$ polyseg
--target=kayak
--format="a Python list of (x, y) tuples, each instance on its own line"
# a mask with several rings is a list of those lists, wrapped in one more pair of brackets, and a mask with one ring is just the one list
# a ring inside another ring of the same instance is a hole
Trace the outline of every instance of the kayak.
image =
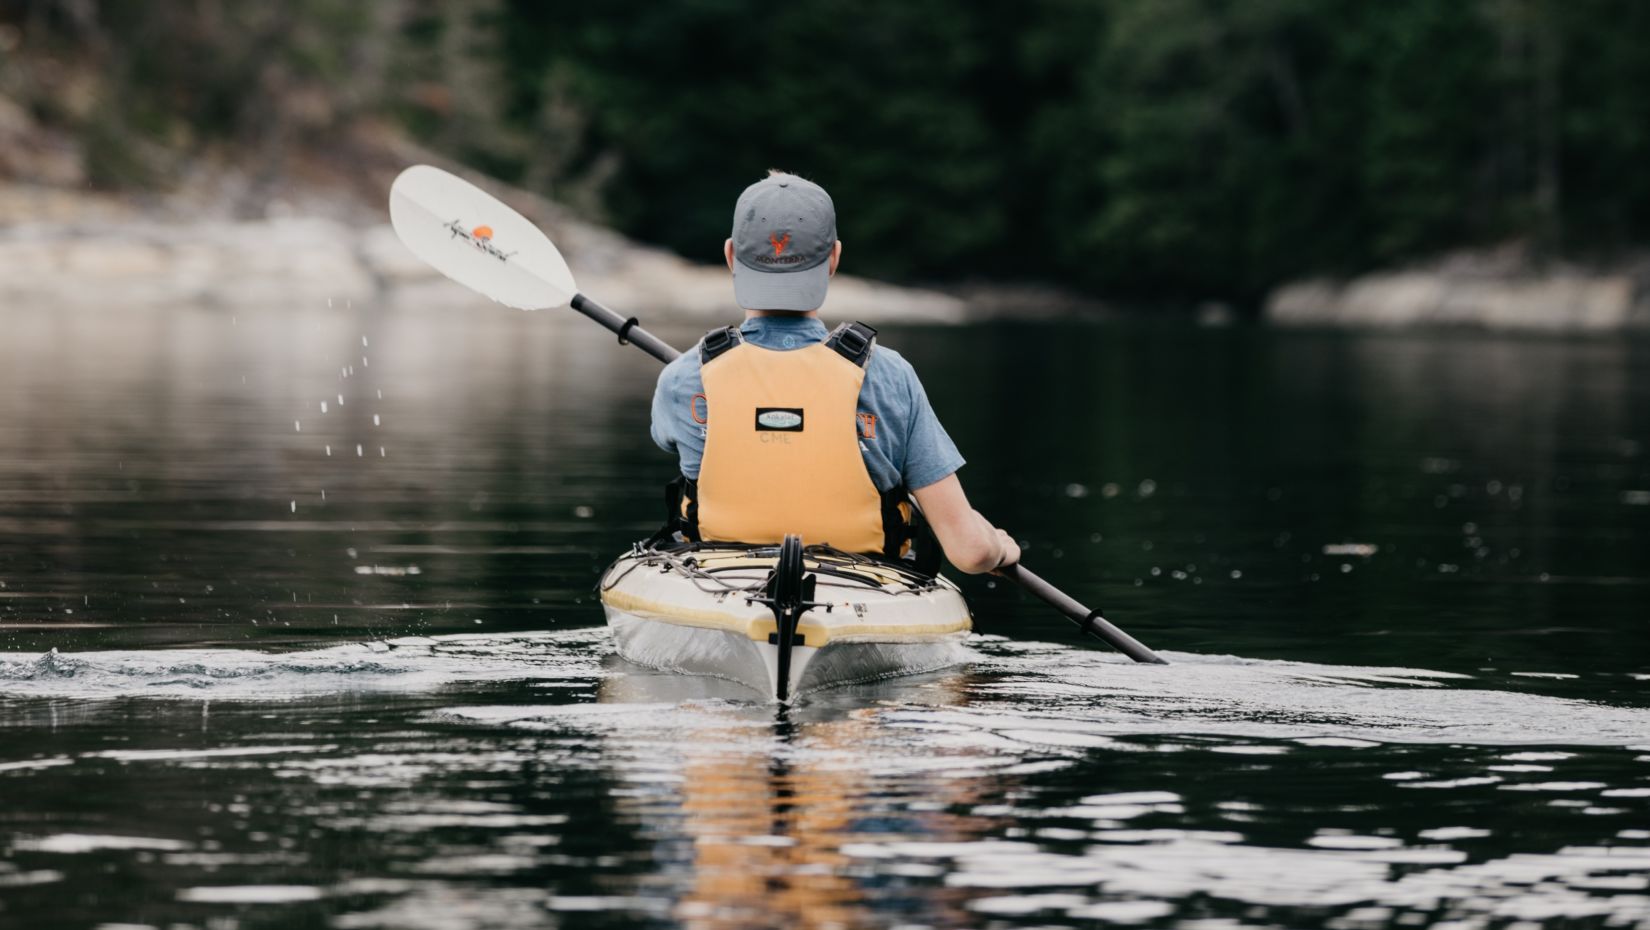
[(608, 567), (600, 584), (600, 595), (619, 656), (636, 664), (669, 671), (733, 680), (774, 699), (783, 700), (817, 689), (934, 671), (964, 662), (972, 623), (967, 605), (956, 585), (942, 577), (924, 575), (901, 563), (844, 552), (823, 546), (805, 547), (793, 536), (780, 546), (755, 546), (715, 543), (660, 546), (639, 544)]

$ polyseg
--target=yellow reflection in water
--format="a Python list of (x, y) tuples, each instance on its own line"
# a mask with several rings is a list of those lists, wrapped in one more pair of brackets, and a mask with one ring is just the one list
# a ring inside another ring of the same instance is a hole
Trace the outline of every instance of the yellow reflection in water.
[[(619, 809), (660, 830), (691, 840), (690, 878), (676, 905), (674, 917), (696, 928), (853, 927), (885, 923), (901, 898), (909, 898), (930, 926), (958, 926), (969, 922), (962, 895), (925, 877), (874, 876), (866, 861), (845, 855), (843, 845), (868, 839), (948, 843), (976, 841), (988, 824), (963, 812), (980, 803), (987, 786), (981, 779), (951, 777), (930, 758), (915, 758), (899, 732), (881, 721), (889, 693), (868, 688), (795, 709), (750, 703), (748, 692), (725, 690), (704, 680), (643, 673), (606, 678), (598, 695), (603, 703), (670, 703), (722, 694), (740, 703), (708, 702), (695, 708), (703, 713), (704, 727), (683, 735), (679, 808), (668, 811), (657, 799), (617, 798)], [(926, 677), (902, 698), (918, 694), (924, 704), (960, 705), (965, 702), (966, 671)], [(1012, 788), (1011, 780), (996, 778), (989, 785), (993, 795)]]

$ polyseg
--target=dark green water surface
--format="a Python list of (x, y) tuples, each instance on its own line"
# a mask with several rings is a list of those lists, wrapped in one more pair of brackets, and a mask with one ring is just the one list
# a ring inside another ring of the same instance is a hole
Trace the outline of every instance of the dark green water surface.
[[(887, 327), (883, 338), (914, 361), (942, 418), (969, 459), (963, 482), (980, 509), (1027, 541), (1027, 563), (1173, 659), (1169, 668), (1138, 667), (1082, 639), (1047, 608), (979, 578), (962, 582), (977, 615), (976, 661), (946, 673), (825, 693), (784, 712), (730, 686), (649, 672), (614, 660), (592, 586), (605, 563), (655, 526), (670, 461), (647, 441), (647, 401), (658, 366), (579, 320), (560, 315), (341, 308), (234, 313), (188, 308), (137, 315), (8, 308), (0, 355), (0, 928), (44, 928), (971, 927), (1650, 928), (1650, 341), (1101, 326)], [(659, 327), (681, 345), (697, 328)]]

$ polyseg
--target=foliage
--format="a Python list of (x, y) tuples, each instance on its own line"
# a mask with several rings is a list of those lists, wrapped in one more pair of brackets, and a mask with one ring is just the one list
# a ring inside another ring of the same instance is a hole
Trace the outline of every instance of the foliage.
[(738, 190), (772, 166), (814, 177), (834, 193), (851, 270), (905, 280), (1046, 279), (1109, 294), (1246, 300), (1295, 275), (1356, 270), (1476, 243), (1523, 239), (1548, 255), (1622, 249), (1650, 236), (1650, 67), (1650, 6), (1631, 0), (1024, 0), (1020, 2), (675, 0), (640, 7), (559, 0), (291, 0), (278, 4), (13, 1), (0, 16), (21, 28), (26, 47), (86, 59), (105, 77), (92, 104), (69, 105), (35, 72), (0, 64), (0, 92), (25, 99), (41, 118), (79, 127), (104, 184), (149, 183), (145, 145), (193, 148), (228, 142), (256, 155), (288, 142), (315, 143), (360, 117), (391, 117), (430, 144), (485, 169), (602, 215), (631, 235), (714, 261)]
[(1650, 24), (1650, 8), (1627, 0), (1437, 2), (1426, 0), (1033, 0), (976, 4), (799, 2), (775, 9), (732, 0), (681, 0), (643, 15), (594, 5), (516, 1), (511, 73), (560, 72), (587, 119), (575, 159), (608, 159), (602, 199), (623, 229), (691, 255), (711, 254), (727, 231), (730, 196), (772, 164), (816, 177), (836, 196), (851, 268), (902, 278), (1042, 277), (1112, 294), (1251, 299), (1291, 276), (1355, 270), (1478, 243), (1523, 239), (1549, 254), (1628, 247), (1650, 233), (1650, 179), (1631, 168), (1650, 154), (1650, 56), (1633, 37)]

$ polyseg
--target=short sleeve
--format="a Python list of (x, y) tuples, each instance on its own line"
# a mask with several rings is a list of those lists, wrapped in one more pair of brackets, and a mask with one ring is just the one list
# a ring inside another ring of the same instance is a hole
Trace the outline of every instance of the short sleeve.
[(943, 427), (931, 406), (921, 382), (911, 370), (908, 380), (910, 412), (909, 429), (905, 445), (906, 454), (902, 476), (906, 487), (914, 490), (926, 487), (951, 475), (965, 464), (965, 460)]
[(680, 379), (681, 367), (673, 361), (663, 369), (656, 384), (651, 411), (651, 437), (660, 448), (669, 453), (676, 453), (678, 444), (675, 434), (675, 412), (678, 408), (676, 386)]

